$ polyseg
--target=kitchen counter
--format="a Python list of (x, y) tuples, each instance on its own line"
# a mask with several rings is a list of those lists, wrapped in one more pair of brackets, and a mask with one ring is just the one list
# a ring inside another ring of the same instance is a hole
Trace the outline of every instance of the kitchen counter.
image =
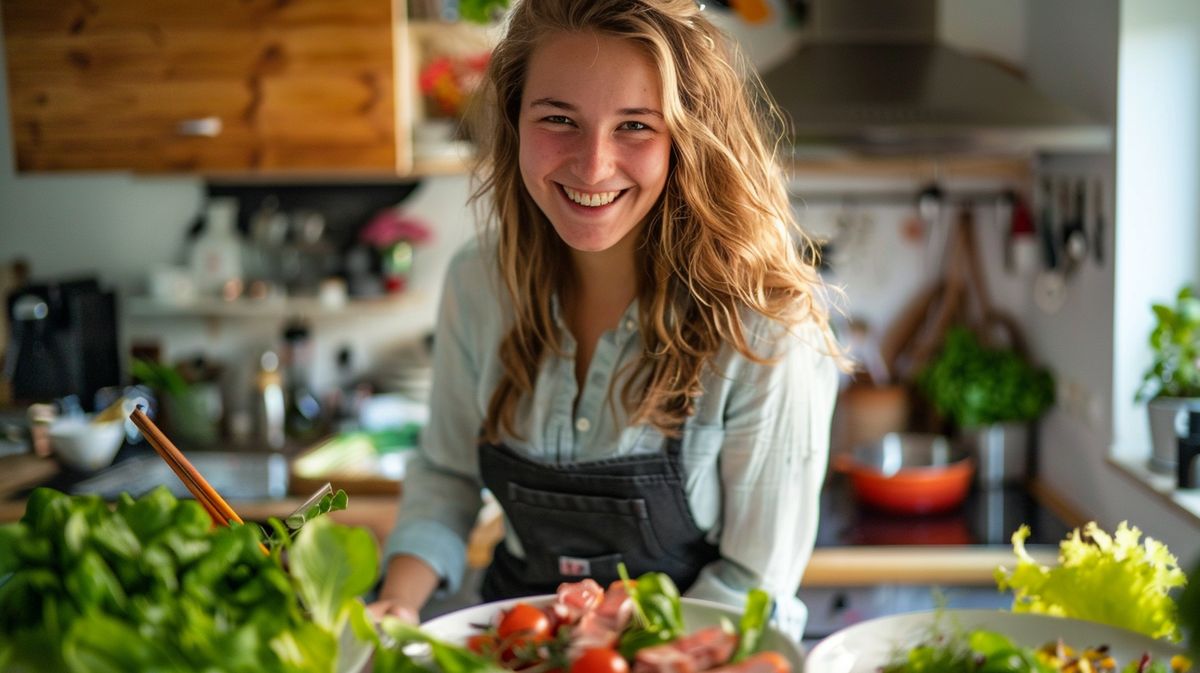
[[(1053, 497), (1035, 484), (1032, 489), (1008, 488), (993, 491), (974, 488), (961, 507), (947, 513), (927, 516), (899, 516), (876, 511), (857, 502), (843, 476), (833, 475), (823, 491), (816, 546), (801, 584), (806, 587), (847, 587), (885, 584), (918, 585), (994, 586), (993, 572), (997, 566), (1014, 562), (1009, 536), (1021, 523), (1028, 523), (1034, 532), (1027, 544), (1031, 554), (1044, 563), (1054, 562), (1058, 544), (1070, 528), (1080, 524), (1078, 517), (1055, 506)], [(24, 455), (0, 458), (0, 522), (17, 521), (25, 510), (24, 494), (38, 483), (66, 491), (84, 476), (59, 470), (53, 460)], [(399, 505), (394, 495), (351, 494), (351, 507), (332, 516), (341, 523), (367, 527), (381, 543), (390, 531)], [(232, 507), (245, 519), (257, 521), (286, 517), (304, 501), (300, 496), (246, 499), (230, 498)], [(503, 522), (496, 516), (482, 519), (469, 546), (470, 564), (477, 568), (487, 566), (493, 545), (503, 536)], [(130, 460), (145, 454), (146, 449), (122, 451), (121, 460)], [(21, 480), (15, 489), (14, 478)]]
[(1022, 524), (1028, 524), (1032, 531), (1026, 547), (1032, 556), (1044, 564), (1056, 561), (1058, 542), (1081, 521), (1078, 515), (1065, 509), (1035, 481), (1029, 488), (1012, 486), (996, 489), (984, 489), (974, 486), (961, 506), (949, 512), (930, 515), (894, 515), (858, 503), (845, 477), (834, 474), (823, 489), (816, 546), (801, 585), (809, 587), (839, 587), (890, 584), (921, 585), (994, 586), (994, 570), (1000, 565), (1014, 563), (1010, 536)]

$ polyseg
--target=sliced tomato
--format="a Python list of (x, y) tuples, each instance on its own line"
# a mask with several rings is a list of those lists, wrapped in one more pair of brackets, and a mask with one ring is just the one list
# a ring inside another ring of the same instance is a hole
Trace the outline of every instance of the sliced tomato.
[(570, 673), (629, 673), (629, 666), (627, 662), (616, 650), (608, 648), (591, 648), (586, 650), (571, 664)]

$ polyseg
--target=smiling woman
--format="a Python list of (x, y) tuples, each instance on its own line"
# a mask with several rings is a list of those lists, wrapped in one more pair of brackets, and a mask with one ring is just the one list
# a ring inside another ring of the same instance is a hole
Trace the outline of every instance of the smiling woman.
[(760, 587), (775, 596), (774, 620), (797, 639), (808, 615), (794, 594), (813, 544), (841, 351), (830, 330), (824, 284), (795, 244), (808, 240), (796, 225), (776, 158), (760, 85), (739, 75), (750, 71), (693, 0), (532, 0), (515, 4), (486, 76), (481, 158), (475, 199), (494, 228), (461, 252), (451, 265), (439, 319), (430, 423), (408, 474), (401, 513), (388, 547), (388, 573), (375, 611), (411, 616), (436, 589), (457, 590), (463, 570), (463, 541), (480, 508), (480, 485), (490, 490), (503, 510), (507, 531), (479, 588), (485, 600), (552, 593), (562, 583), (589, 577), (608, 585), (623, 563), (632, 575), (661, 571), (692, 597), (740, 605), (751, 587)]
[(530, 194), (570, 250), (577, 264), (584, 263), (587, 254), (606, 253), (605, 267), (632, 281), (634, 233), (659, 197), (666, 182), (671, 143), (661, 110), (661, 81), (657, 70), (645, 51), (629, 41), (594, 33), (563, 33), (549, 38), (531, 59), (519, 123), (521, 176)]

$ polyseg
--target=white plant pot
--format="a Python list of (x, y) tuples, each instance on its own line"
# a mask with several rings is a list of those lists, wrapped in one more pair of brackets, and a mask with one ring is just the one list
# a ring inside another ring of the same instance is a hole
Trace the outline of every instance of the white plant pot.
[(1147, 409), (1151, 440), (1151, 457), (1148, 465), (1152, 471), (1173, 475), (1177, 461), (1178, 437), (1187, 433), (1187, 410), (1200, 409), (1200, 398), (1158, 397), (1147, 403)]

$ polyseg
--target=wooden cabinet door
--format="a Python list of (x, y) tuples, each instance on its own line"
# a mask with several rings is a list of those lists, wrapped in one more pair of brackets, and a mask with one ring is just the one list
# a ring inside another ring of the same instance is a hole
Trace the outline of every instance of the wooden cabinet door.
[(407, 169), (407, 127), (397, 133), (396, 57), (404, 54), (404, 2), (397, 0), (3, 0), (13, 134), (18, 171), (121, 169), (150, 172), (337, 171), (394, 172)]

